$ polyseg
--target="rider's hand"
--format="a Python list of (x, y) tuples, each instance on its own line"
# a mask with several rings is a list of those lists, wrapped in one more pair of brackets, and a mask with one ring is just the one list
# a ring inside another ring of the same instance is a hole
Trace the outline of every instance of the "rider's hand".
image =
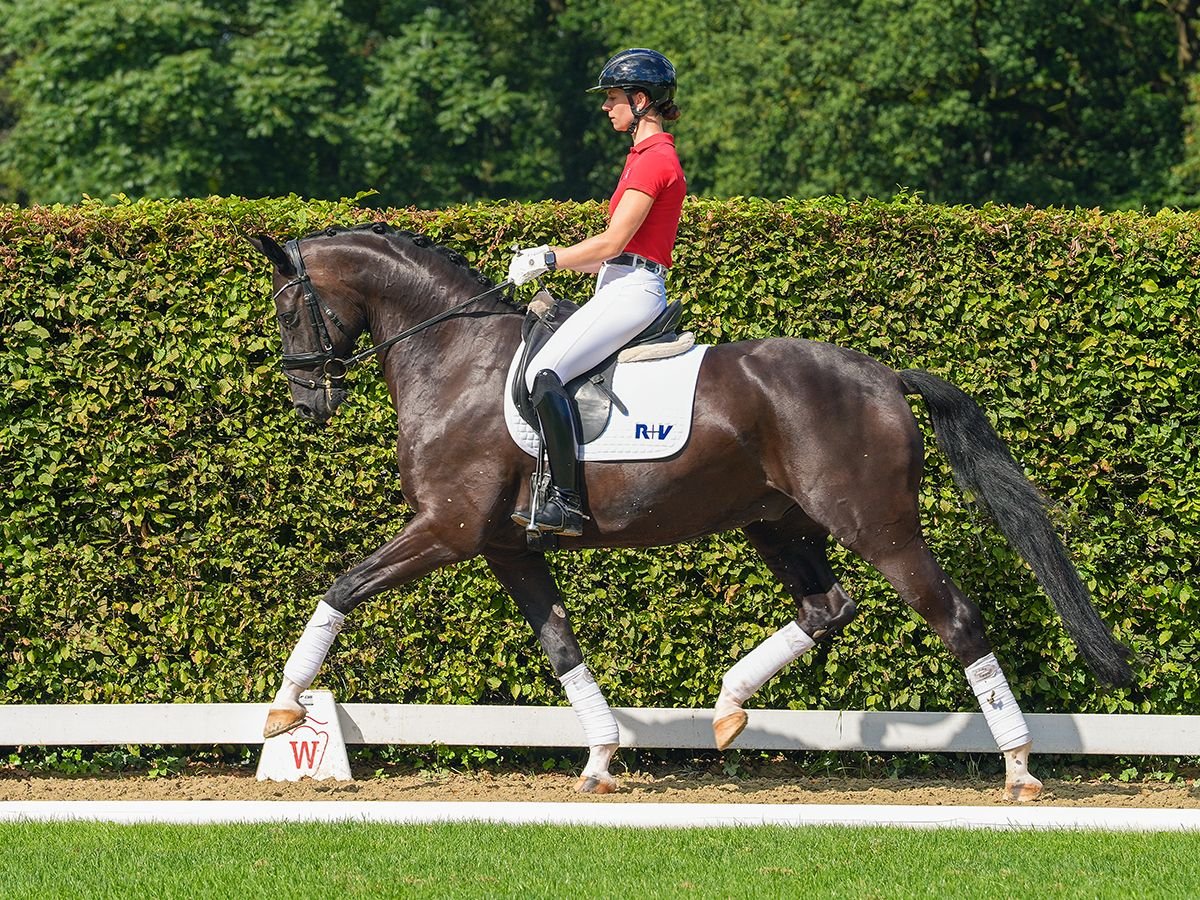
[(544, 245), (538, 247), (518, 250), (515, 254), (510, 264), (508, 275), (509, 280), (515, 285), (519, 286), (551, 270), (547, 264), (546, 257), (550, 246)]

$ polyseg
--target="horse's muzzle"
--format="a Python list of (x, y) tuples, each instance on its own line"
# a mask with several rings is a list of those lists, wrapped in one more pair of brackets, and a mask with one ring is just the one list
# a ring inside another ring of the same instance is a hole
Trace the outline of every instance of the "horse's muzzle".
[(306, 403), (294, 403), (294, 409), (298, 416), (313, 427), (323, 427), (327, 425), (331, 416), (331, 412), (324, 412), (316, 410), (314, 407)]

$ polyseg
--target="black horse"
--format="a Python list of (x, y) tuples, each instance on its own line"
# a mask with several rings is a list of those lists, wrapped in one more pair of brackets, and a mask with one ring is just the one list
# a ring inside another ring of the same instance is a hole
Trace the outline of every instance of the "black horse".
[[(958, 482), (983, 502), (1048, 592), (1088, 664), (1103, 682), (1129, 684), (1128, 652), (1103, 625), (1047, 516), (1041, 499), (975, 402), (948, 382), (920, 370), (895, 371), (860, 353), (820, 342), (779, 338), (709, 347), (698, 375), (692, 433), (683, 451), (662, 461), (585, 464), (582, 482), (587, 520), (581, 538), (562, 538), (562, 548), (660, 546), (739, 528), (796, 601), (788, 652), (717, 705), (716, 746), (727, 747), (746, 724), (741, 704), (773, 671), (811, 646), (811, 640), (828, 639), (852, 619), (856, 606), (839, 585), (826, 553), (830, 537), (878, 569), (944, 641), (963, 667), (986, 668), (979, 697), (997, 672), (978, 609), (943, 570), (927, 546), (917, 512), (924, 443), (905, 395), (921, 394)], [(532, 627), (584, 723), (593, 751), (577, 789), (604, 793), (615, 788), (608, 769), (617, 731), (595, 730), (607, 707), (589, 675), (550, 569), (509, 515), (527, 504), (533, 460), (510, 439), (502, 412), (507, 368), (520, 341), (524, 313), (458, 255), (420, 237), (379, 224), (324, 231), (281, 246), (265, 234), (252, 242), (274, 265), (275, 301), (294, 408), (303, 419), (325, 424), (345, 397), (344, 377), (361, 333), (386, 346), (376, 350), (398, 417), (398, 463), (404, 494), (415, 515), (402, 532), (333, 582), (285, 670), (284, 684), (270, 711), (264, 736), (279, 734), (304, 721), (297, 694), (310, 683), (345, 615), (368, 598), (445, 566), (482, 555)], [(1029, 740), (1005, 748), (1008, 796), (1030, 800), (1042, 786), (1027, 770)]]

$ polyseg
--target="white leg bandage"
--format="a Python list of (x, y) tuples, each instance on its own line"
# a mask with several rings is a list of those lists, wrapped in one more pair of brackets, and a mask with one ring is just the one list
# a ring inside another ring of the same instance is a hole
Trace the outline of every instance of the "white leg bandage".
[(305, 690), (310, 687), (334, 640), (342, 628), (346, 616), (321, 600), (284, 667), (284, 676)]
[(588, 747), (619, 743), (619, 730), (614, 716), (601, 691), (585, 663), (581, 664), (563, 675), (560, 680), (583, 729)]
[(814, 640), (793, 620), (765, 640), (735, 664), (722, 678), (723, 693), (740, 706), (764, 684), (785, 666), (798, 658), (815, 645)]
[(1002, 670), (993, 654), (988, 654), (970, 665), (965, 670), (967, 679), (979, 702), (986, 721), (1001, 752), (1010, 750), (1030, 742), (1031, 737), (1025, 720)]

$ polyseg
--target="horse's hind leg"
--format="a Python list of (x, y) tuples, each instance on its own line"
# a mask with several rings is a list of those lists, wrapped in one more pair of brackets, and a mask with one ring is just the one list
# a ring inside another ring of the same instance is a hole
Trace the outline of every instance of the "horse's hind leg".
[(508, 553), (485, 554), (488, 564), (499, 581), (509, 592), (537, 636), (581, 724), (589, 750), (589, 758), (575, 789), (582, 793), (608, 794), (616, 790), (617, 783), (608, 770), (619, 743), (619, 730), (614, 716), (602, 692), (589, 671), (572, 629), (557, 586), (543, 556), (539, 553), (516, 551)]
[(767, 681), (785, 666), (807, 652), (816, 642), (842, 629), (855, 615), (855, 604), (837, 582), (826, 556), (827, 534), (796, 509), (779, 522), (760, 522), (747, 526), (744, 530), (751, 544), (797, 602), (796, 617), (739, 660), (725, 675), (714, 713), (714, 735), (718, 749), (726, 749), (741, 732), (748, 721), (742, 705)]
[(966, 670), (966, 677), (980, 704), (986, 721), (1006, 762), (1008, 795), (1014, 799), (1032, 799), (1041, 791), (1041, 784), (1028, 773), (1029, 734), (1025, 721), (986, 637), (978, 608), (968, 599), (932, 556), (925, 542), (919, 516), (918, 494), (924, 457), (922, 437), (906, 401), (885, 391), (876, 394), (869, 411), (856, 419), (856, 430), (829, 431), (821, 445), (825, 454), (807, 462), (827, 475), (814, 486), (798, 483), (798, 476), (781, 465), (775, 478), (795, 495), (804, 497), (804, 510), (842, 544), (879, 570), (908, 604), (929, 623)]
[(1023, 801), (1035, 799), (1042, 791), (1042, 783), (1028, 771), (1028, 758), (1032, 743), (1024, 717), (985, 635), (979, 608), (968, 599), (932, 555), (918, 531), (905, 547), (866, 557), (888, 579), (904, 600), (928, 622), (964, 667), (968, 682), (977, 698), (990, 730), (1006, 761), (1006, 794), (1009, 799)]

